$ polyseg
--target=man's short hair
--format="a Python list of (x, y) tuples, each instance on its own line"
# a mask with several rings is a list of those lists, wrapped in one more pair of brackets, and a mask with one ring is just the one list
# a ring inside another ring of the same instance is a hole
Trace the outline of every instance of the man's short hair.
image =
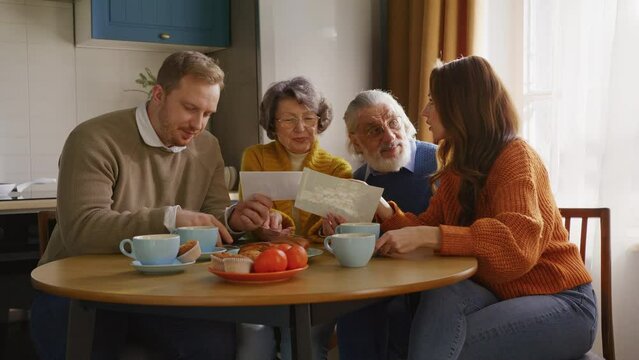
[[(351, 134), (356, 132), (358, 124), (358, 117), (360, 110), (373, 106), (385, 104), (388, 106), (395, 116), (399, 117), (408, 138), (414, 138), (416, 133), (416, 129), (406, 114), (403, 108), (391, 94), (382, 90), (375, 89), (362, 91), (349, 103), (344, 115), (344, 119), (347, 130)], [(350, 137), (348, 141), (351, 152), (355, 153)]]
[(213, 85), (219, 85), (221, 89), (224, 87), (224, 72), (218, 65), (215, 60), (197, 51), (180, 51), (172, 54), (165, 59), (157, 75), (157, 84), (161, 86), (168, 94), (175, 88), (176, 88), (182, 78), (187, 75), (191, 75), (204, 80)]

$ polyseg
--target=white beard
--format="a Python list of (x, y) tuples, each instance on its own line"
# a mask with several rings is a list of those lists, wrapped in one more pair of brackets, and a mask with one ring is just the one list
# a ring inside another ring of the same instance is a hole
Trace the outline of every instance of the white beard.
[(410, 143), (408, 139), (406, 139), (398, 142), (401, 148), (400, 152), (396, 157), (387, 159), (382, 157), (381, 153), (381, 149), (372, 154), (368, 153), (365, 149), (362, 153), (363, 160), (375, 171), (384, 173), (391, 172), (397, 172), (410, 161), (411, 152), (410, 149)]

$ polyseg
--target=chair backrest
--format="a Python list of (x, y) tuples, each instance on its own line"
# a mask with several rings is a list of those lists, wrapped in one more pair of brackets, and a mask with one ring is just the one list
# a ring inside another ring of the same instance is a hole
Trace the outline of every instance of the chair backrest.
[(611, 292), (611, 265), (610, 242), (610, 208), (560, 208), (561, 215), (565, 220), (565, 226), (570, 234), (572, 220), (581, 221), (580, 244), (580, 253), (582, 260), (585, 264), (586, 245), (588, 232), (588, 219), (593, 218), (598, 218), (600, 222), (600, 237), (601, 257), (600, 261), (601, 271), (601, 290), (599, 295), (601, 302), (601, 310), (600, 317), (602, 333), (602, 341), (603, 355), (606, 360), (615, 360)]
[(39, 246), (40, 257), (42, 256), (47, 247), (50, 236), (50, 227), (52, 222), (55, 222), (56, 218), (56, 211), (40, 211), (37, 216), (38, 220)]

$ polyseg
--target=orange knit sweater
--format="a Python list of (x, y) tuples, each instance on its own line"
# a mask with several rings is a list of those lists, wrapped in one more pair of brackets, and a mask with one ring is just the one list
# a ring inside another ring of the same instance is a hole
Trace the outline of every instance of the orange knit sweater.
[(459, 177), (449, 173), (442, 176), (440, 185), (427, 210), (418, 216), (403, 212), (393, 203), (395, 215), (382, 224), (382, 231), (417, 225), (439, 225), (442, 234), (440, 254), (445, 255), (472, 256), (478, 258), (478, 270), (473, 279), (504, 299), (528, 295), (557, 293), (591, 281), (591, 277), (582, 262), (576, 246), (568, 241), (568, 234), (562, 223), (560, 214), (553, 197), (547, 172), (541, 159), (527, 143), (520, 139), (513, 141), (504, 148), (491, 168), (476, 208), (476, 220), (469, 226), (456, 226), (461, 209), (457, 199), (460, 182)]

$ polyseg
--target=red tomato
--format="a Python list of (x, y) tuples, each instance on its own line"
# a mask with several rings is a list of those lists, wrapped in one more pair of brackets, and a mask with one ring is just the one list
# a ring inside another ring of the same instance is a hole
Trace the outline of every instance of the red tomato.
[(289, 249), (291, 248), (291, 244), (285, 243), (282, 243), (275, 245), (277, 248), (285, 252)]
[(286, 255), (283, 251), (276, 248), (269, 248), (261, 253), (255, 260), (253, 266), (255, 273), (274, 272), (282, 271), (286, 270), (288, 262)]
[(287, 270), (300, 268), (305, 267), (308, 261), (307, 251), (302, 246), (298, 245), (293, 245), (286, 251), (286, 255), (288, 263)]

